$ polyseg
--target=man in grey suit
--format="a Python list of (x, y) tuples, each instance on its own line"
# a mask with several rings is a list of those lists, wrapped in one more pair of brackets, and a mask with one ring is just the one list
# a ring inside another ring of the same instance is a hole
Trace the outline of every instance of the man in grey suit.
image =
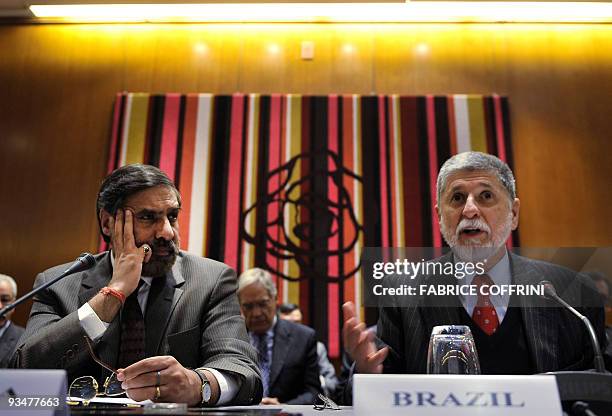
[[(354, 306), (349, 303), (344, 305), (345, 320), (343, 334), (346, 351), (355, 361), (355, 370), (362, 373), (426, 373), (428, 342), (432, 328), (437, 325), (459, 324), (469, 326), (474, 336), (483, 374), (529, 374), (560, 370), (585, 370), (593, 367), (593, 351), (583, 324), (568, 311), (547, 300), (534, 296), (488, 296), (467, 294), (459, 296), (423, 296), (410, 305), (379, 308), (378, 341), (355, 316)], [(447, 264), (459, 261), (484, 262), (484, 274), (467, 276), (465, 283), (480, 286), (536, 285), (543, 280), (551, 281), (560, 295), (569, 303), (579, 307), (590, 320), (604, 349), (605, 345), (603, 309), (592, 284), (588, 280), (572, 271), (552, 264), (528, 259), (508, 252), (505, 245), (510, 234), (518, 225), (520, 202), (516, 195), (514, 176), (508, 166), (496, 157), (478, 152), (467, 152), (456, 155), (445, 162), (438, 175), (436, 209), (442, 233), (452, 252), (434, 261)], [(421, 282), (452, 285), (457, 283), (454, 276), (422, 275), (418, 276)], [(378, 349), (376, 344), (380, 339), (386, 346)]]
[[(191, 405), (248, 404), (259, 402), (262, 392), (261, 380), (255, 363), (256, 355), (248, 340), (236, 297), (236, 280), (234, 271), (224, 264), (179, 251), (178, 215), (181, 207), (180, 194), (170, 179), (158, 168), (146, 165), (128, 165), (114, 171), (104, 181), (97, 197), (97, 210), (100, 228), (104, 239), (111, 243), (112, 251), (97, 255), (93, 268), (68, 277), (40, 293), (35, 300), (25, 333), (14, 357), (16, 366), (24, 368), (62, 368), (67, 370), (70, 381), (81, 376), (92, 376), (103, 381), (107, 371), (96, 363), (88, 350), (87, 339), (93, 341), (96, 356), (111, 367), (119, 367), (116, 376), (131, 399), (187, 403)], [(35, 287), (50, 280), (66, 269), (66, 264), (46, 270), (37, 277)]]
[(317, 360), (316, 339), (314, 330), (303, 325), (277, 318), (276, 305), (277, 291), (269, 272), (255, 267), (246, 271), (239, 276), (238, 293), (241, 310), (244, 316), (252, 345), (257, 349), (264, 390), (263, 404), (315, 404), (317, 394), (321, 392)]
[[(8, 366), (10, 358), (20, 337), (25, 329), (9, 320), (14, 310), (0, 318), (0, 368), (4, 368)], [(15, 301), (17, 294), (17, 286), (15, 280), (8, 275), (0, 274), (0, 309)]]

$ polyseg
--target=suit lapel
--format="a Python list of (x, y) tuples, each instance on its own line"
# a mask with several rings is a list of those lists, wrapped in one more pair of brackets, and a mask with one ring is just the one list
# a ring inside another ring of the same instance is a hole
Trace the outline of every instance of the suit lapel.
[(290, 346), (291, 334), (285, 322), (277, 317), (277, 321), (275, 329), (272, 359), (272, 365), (270, 370), (269, 385), (269, 391), (271, 391), (274, 384), (280, 373), (285, 361)]
[[(557, 324), (559, 319), (557, 308), (547, 307), (545, 300), (537, 297), (518, 296), (518, 304), (520, 308), (526, 333), (527, 342), (531, 356), (538, 372), (547, 372), (558, 368), (558, 360), (559, 354), (557, 341), (558, 337), (558, 328)], [(546, 278), (540, 275), (535, 268), (530, 265), (528, 260), (510, 253), (511, 266), (514, 283), (520, 285), (536, 284)]]
[(145, 343), (146, 357), (154, 356), (159, 354), (162, 343), (163, 336), (166, 332), (170, 318), (177, 304), (183, 293), (181, 287), (185, 281), (180, 270), (181, 257), (179, 256), (172, 268), (166, 275), (164, 279), (153, 279), (147, 302), (145, 317)]
[[(100, 289), (108, 284), (112, 276), (112, 269), (109, 250), (109, 252), (104, 253), (94, 268), (84, 272), (78, 297), (80, 307), (99, 292)], [(120, 333), (120, 314), (117, 314), (96, 345), (96, 352), (101, 360), (113, 366), (116, 366), (118, 356), (118, 352)]]

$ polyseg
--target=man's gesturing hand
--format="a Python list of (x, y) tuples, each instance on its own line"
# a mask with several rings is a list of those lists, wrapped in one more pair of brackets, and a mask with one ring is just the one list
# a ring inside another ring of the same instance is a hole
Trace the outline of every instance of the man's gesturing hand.
[[(202, 398), (201, 393), (201, 381), (197, 374), (192, 370), (185, 368), (173, 356), (157, 356), (144, 359), (133, 364), (124, 369), (118, 370), (117, 379), (123, 382), (122, 386), (126, 390), (128, 397), (136, 401), (148, 400), (181, 403), (186, 403), (191, 406), (199, 404)], [(212, 388), (217, 387), (216, 379), (214, 385), (208, 376)], [(157, 387), (159, 387), (159, 395), (157, 395)], [(157, 371), (161, 372), (158, 378)]]
[(375, 336), (373, 332), (367, 330), (365, 324), (357, 318), (353, 302), (348, 302), (343, 305), (344, 323), (342, 331), (344, 346), (351, 359), (355, 361), (357, 373), (382, 373), (383, 366), (382, 364), (388, 354), (388, 347), (385, 347), (378, 351), (374, 342)]

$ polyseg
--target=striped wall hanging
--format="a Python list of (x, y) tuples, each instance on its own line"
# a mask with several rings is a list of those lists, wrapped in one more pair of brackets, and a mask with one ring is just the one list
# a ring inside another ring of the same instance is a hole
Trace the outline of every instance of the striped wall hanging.
[[(305, 322), (317, 329), (319, 338), (327, 343), (331, 357), (338, 357), (341, 351), (341, 304), (349, 300), (355, 302), (363, 318), (359, 267), (361, 249), (366, 246), (401, 247), (442, 246), (443, 242), (433, 207), (435, 203), (435, 184), (439, 166), (454, 153), (475, 150), (495, 154), (512, 165), (508, 103), (506, 97), (473, 95), (421, 96), (381, 95), (377, 96), (339, 95), (324, 96), (237, 94), (233, 95), (120, 93), (116, 99), (107, 171), (129, 163), (146, 163), (158, 166), (176, 183), (183, 197), (180, 221), (181, 249), (225, 262), (240, 272), (255, 266), (271, 270), (278, 288), (280, 302), (298, 303), (304, 312)], [(514, 234), (512, 240), (516, 244), (518, 235)]]

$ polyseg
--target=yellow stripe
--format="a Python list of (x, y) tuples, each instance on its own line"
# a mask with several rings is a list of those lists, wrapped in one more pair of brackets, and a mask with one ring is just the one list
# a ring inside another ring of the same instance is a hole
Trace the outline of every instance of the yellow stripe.
[[(291, 95), (287, 98), (291, 101), (291, 110), (290, 119), (291, 125), (288, 145), (290, 146), (290, 159), (298, 155), (301, 151), (301, 95)], [(300, 282), (287, 282), (288, 286), (288, 301), (299, 305), (300, 297)], [(299, 266), (295, 260), (289, 261), (289, 276), (298, 276), (299, 272)], [(299, 162), (295, 167), (292, 177), (289, 182), (290, 184), (301, 178), (301, 170)], [(295, 216), (296, 212), (293, 208), (289, 216), (289, 230), (291, 230), (296, 226)], [(294, 201), (300, 194), (300, 190), (297, 186), (289, 197)], [(293, 235), (289, 233), (289, 239)]]
[[(209, 126), (207, 134), (208, 138), (208, 148), (206, 149), (208, 170), (205, 174), (205, 178), (201, 179), (207, 181), (210, 185), (210, 181), (212, 173), (212, 123), (212, 116), (214, 113), (214, 96), (210, 96), (210, 111), (208, 116), (209, 120), (208, 126)], [(204, 195), (205, 199), (204, 210), (205, 219), (203, 223), (202, 255), (206, 257), (207, 251), (207, 235), (208, 223), (210, 219), (211, 214), (208, 209), (208, 199), (209, 195)], [(210, 189), (209, 187), (206, 188)]]
[(401, 140), (400, 102), (400, 98), (397, 94), (392, 97), (393, 108), (392, 106), (393, 113), (394, 131), (395, 135), (394, 140), (395, 149), (396, 173), (397, 190), (396, 197), (396, 210), (398, 211), (396, 216), (397, 244), (398, 247), (405, 247), (405, 232), (404, 223), (405, 219), (404, 214), (404, 203), (403, 180), (403, 152)]
[(470, 95), (467, 99), (469, 116), (470, 132), (471, 150), (476, 151), (485, 152), (487, 151), (486, 138), (485, 121), (483, 103), (483, 99), (481, 95)]
[[(253, 107), (251, 110), (253, 114), (252, 146), (253, 150), (251, 169), (250, 176), (251, 181), (245, 186), (249, 186), (251, 190), (251, 196), (249, 201), (247, 201), (247, 208), (253, 205), (257, 198), (257, 184), (258, 162), (259, 124), (260, 102), (260, 94), (252, 94), (253, 100)], [(254, 209), (249, 213), (249, 217), (246, 225), (248, 233), (254, 237), (256, 230), (256, 221), (257, 209)], [(249, 259), (249, 264), (243, 264), (243, 270), (246, 270), (255, 266), (255, 246), (248, 243)]]
[(126, 157), (125, 164), (143, 163), (144, 161), (145, 138), (148, 112), (149, 94), (147, 93), (134, 93), (132, 96), (132, 106), (130, 116)]

